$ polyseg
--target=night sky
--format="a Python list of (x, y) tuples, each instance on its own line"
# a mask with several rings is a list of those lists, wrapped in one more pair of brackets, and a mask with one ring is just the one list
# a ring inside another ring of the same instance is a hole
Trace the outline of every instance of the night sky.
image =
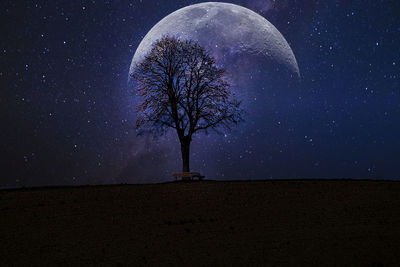
[[(131, 60), (142, 39), (157, 22), (175, 10), (202, 1), (157, 1), (153, 0), (113, 1), (21, 1), (1, 0), (0, 5), (0, 27), (2, 36), (0, 42), (0, 153), (0, 188), (30, 186), (160, 182), (171, 180), (169, 172), (180, 170), (180, 154), (162, 154), (163, 150), (175, 149), (177, 142), (164, 143), (161, 150), (150, 150), (137, 156), (152, 139), (148, 137), (145, 145), (137, 141), (135, 126), (134, 86), (127, 81)], [(400, 4), (397, 0), (335, 1), (242, 0), (231, 2), (248, 8), (264, 16), (283, 34), (293, 50), (300, 68), (301, 78), (284, 90), (278, 88), (266, 90), (264, 103), (254, 103), (263, 115), (263, 119), (251, 118), (225, 136), (201, 136), (193, 145), (192, 166), (211, 179), (351, 178), (374, 179), (400, 179), (400, 166)], [(260, 79), (250, 85), (259, 88), (268, 86)], [(224, 151), (218, 149), (218, 142), (225, 142)], [(155, 169), (157, 173), (148, 173), (148, 169)], [(198, 153), (199, 147), (208, 147)], [(255, 130), (255, 137), (249, 129)]]

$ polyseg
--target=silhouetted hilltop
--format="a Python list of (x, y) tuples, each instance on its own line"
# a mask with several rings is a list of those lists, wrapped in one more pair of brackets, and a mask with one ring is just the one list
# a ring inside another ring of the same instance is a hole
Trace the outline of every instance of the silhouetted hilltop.
[(140, 265), (242, 265), (246, 266), (259, 265), (351, 265), (378, 266), (395, 265), (399, 262), (398, 249), (400, 245), (400, 182), (386, 181), (304, 180), (285, 180), (281, 181), (229, 181), (175, 182), (161, 184), (41, 188), (0, 191), (0, 257), (4, 265)]

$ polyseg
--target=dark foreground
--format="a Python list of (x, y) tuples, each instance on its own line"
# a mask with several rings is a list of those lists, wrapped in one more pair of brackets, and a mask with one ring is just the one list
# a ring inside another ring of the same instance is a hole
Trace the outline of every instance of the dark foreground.
[(329, 266), (339, 265), (374, 266), (392, 266), (400, 264), (400, 182), (354, 181), (276, 181), (254, 182), (218, 182), (205, 181), (188, 183), (183, 182), (153, 185), (112, 186), (50, 189), (0, 191), (0, 265), (105, 265), (109, 266), (120, 265), (175, 265), (179, 266), (196, 265), (210, 266), (221, 265), (306, 265)]

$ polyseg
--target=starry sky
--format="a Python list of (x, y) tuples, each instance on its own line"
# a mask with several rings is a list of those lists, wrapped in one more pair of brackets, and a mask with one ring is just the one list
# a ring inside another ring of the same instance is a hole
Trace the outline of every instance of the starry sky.
[[(143, 149), (143, 143), (137, 141), (135, 126), (135, 113), (132, 84), (127, 82), (130, 63), (138, 45), (149, 30), (165, 16), (182, 7), (201, 2), (180, 0), (168, 1), (145, 0), (117, 1), (21, 1), (2, 0), (0, 4), (0, 27), (2, 35), (0, 42), (0, 151), (1, 187), (159, 182), (170, 180), (170, 171), (180, 168), (180, 154), (165, 160), (176, 164), (160, 164), (160, 151), (151, 151), (137, 158), (138, 151)], [(236, 130), (224, 136), (200, 137), (203, 147), (208, 138), (214, 138), (211, 143), (226, 142), (225, 151), (195, 153), (200, 146), (195, 144), (191, 162), (211, 179), (343, 178), (368, 179), (399, 179), (400, 152), (400, 52), (400, 3), (395, 0), (346, 1), (342, 0), (311, 1), (287, 0), (239, 0), (230, 2), (249, 8), (268, 19), (284, 36), (293, 50), (301, 70), (301, 79), (288, 90), (273, 90), (265, 94), (269, 100), (257, 105), (266, 106), (263, 121), (252, 117)], [(242, 129), (252, 129), (251, 124), (260, 125), (258, 135), (254, 137)], [(161, 172), (155, 176), (147, 175), (142, 169), (156, 168)], [(266, 81), (257, 80), (251, 85), (261, 89)], [(166, 149), (177, 144), (171, 141), (162, 148)], [(228, 145), (237, 142), (241, 145)]]

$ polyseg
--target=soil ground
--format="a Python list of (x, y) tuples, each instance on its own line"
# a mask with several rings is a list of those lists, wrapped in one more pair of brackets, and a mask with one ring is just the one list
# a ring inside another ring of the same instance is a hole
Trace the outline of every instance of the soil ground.
[(173, 265), (178, 266), (224, 266), (228, 265), (249, 266), (259, 265), (268, 266), (395, 266), (400, 264), (400, 182), (383, 181), (305, 180), (268, 181), (216, 182), (212, 181), (190, 182), (175, 182), (163, 184), (51, 188), (10, 190), (0, 191), (0, 265), (56, 266), (61, 265), (122, 266), (126, 265), (143, 266)]

